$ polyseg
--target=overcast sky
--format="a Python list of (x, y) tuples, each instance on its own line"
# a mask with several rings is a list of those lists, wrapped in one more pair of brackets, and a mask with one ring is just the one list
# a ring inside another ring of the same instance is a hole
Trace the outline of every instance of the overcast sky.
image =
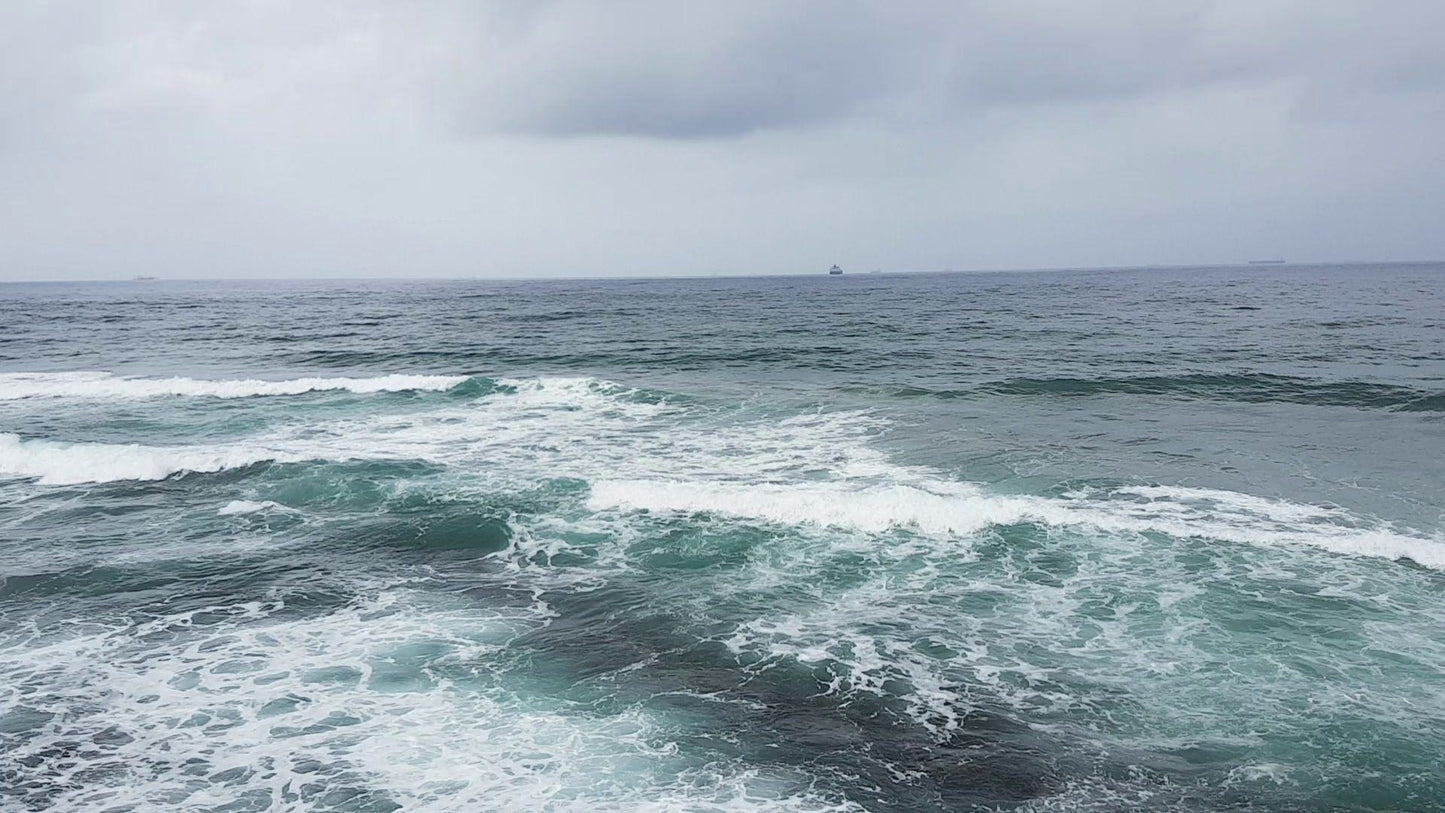
[(1445, 3), (1440, 0), (1201, 0), (930, 2), (344, 2), (5, 2), (0, 4), (0, 279), (132, 277), (557, 276), (819, 273), (834, 261), (851, 270), (975, 269), (1244, 262), (1253, 259), (1348, 260), (1445, 259)]

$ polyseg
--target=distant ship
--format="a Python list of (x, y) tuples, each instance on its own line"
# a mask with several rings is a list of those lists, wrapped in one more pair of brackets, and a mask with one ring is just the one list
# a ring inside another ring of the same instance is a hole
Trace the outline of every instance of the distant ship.
[(828, 272), (829, 275), (842, 275), (843, 271), (837, 264), (831, 266)]
[(1287, 260), (1281, 259), (1263, 259), (1259, 260), (1250, 260), (1248, 264), (1251, 265), (1268, 265), (1285, 264)]
[(133, 281), (156, 281), (157, 277), (153, 276), (141, 275), (137, 275), (132, 278)]

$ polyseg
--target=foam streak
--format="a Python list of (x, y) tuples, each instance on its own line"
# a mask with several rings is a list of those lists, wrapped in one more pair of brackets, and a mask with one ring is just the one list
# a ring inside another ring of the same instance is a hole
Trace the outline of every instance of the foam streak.
[(416, 375), (394, 374), (370, 378), (312, 377), (273, 381), (254, 379), (199, 379), (180, 377), (162, 378), (119, 377), (105, 372), (66, 372), (62, 373), (16, 373), (0, 374), (0, 400), (17, 400), (34, 398), (117, 399), (144, 399), (164, 397), (193, 397), (240, 398), (262, 396), (283, 396), (325, 391), (346, 391), (359, 394), (405, 391), (444, 391), (465, 382), (466, 376)]

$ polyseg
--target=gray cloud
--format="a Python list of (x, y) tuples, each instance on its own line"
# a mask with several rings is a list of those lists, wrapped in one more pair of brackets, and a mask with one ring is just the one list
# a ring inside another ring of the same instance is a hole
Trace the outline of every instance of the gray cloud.
[(1437, 135), (1445, 123), (1445, 5), (1427, 1), (1181, 0), (1177, 2), (827, 2), (702, 4), (650, 2), (309, 2), (74, 4), (22, 0), (0, 6), (0, 278), (128, 275), (145, 271), (187, 276), (712, 273), (803, 271), (835, 261), (892, 268), (997, 267), (1237, 260), (1264, 254), (1315, 260), (1445, 256), (1445, 152)]
[(478, 76), (461, 103), (473, 131), (496, 129), (546, 135), (637, 135), (664, 138), (733, 137), (762, 129), (810, 125), (855, 115), (897, 116), (903, 110), (976, 114), (996, 105), (1086, 101), (1192, 89), (1220, 83), (1290, 80), (1315, 97), (1416, 87), (1437, 91), (1445, 80), (1445, 52), (1435, 35), (1445, 24), (1445, 6), (1265, 2), (1023, 2), (960, 2), (736, 4), (552, 3), (510, 30), (511, 37), (458, 55)]
[(668, 138), (730, 137), (763, 129), (814, 125), (848, 115), (870, 101), (895, 92), (919, 74), (908, 44), (927, 35), (916, 15), (874, 4), (814, 2), (793, 3), (669, 4), (627, 2), (612, 4), (571, 3), (550, 5), (496, 52), (480, 54), (478, 76), (465, 102), (471, 126), (549, 135), (635, 135)]

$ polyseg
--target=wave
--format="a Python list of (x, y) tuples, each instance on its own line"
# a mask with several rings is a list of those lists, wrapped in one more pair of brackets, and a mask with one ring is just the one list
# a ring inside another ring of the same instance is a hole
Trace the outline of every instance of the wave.
[(1065, 397), (1087, 397), (1109, 395), (1150, 395), (1201, 400), (1218, 400), (1251, 403), (1292, 403), (1325, 406), (1341, 406), (1409, 412), (1445, 412), (1445, 392), (1426, 391), (1404, 386), (1358, 381), (1331, 382), (1297, 377), (1262, 374), (1187, 374), (1174, 376), (1015, 378), (982, 383), (972, 387), (948, 389), (935, 389), (906, 385), (884, 387), (866, 386), (842, 387), (843, 391), (902, 399), (929, 398), (948, 400), (990, 395)]
[[(980, 385), (979, 391), (991, 394), (1037, 396), (1089, 396), (1115, 394), (1136, 394), (1265, 403), (1271, 402), (1413, 411), (1445, 411), (1445, 393), (1423, 391), (1403, 386), (1361, 381), (1326, 381), (1297, 377), (1266, 374), (1187, 374), (1172, 376), (1147, 376), (1104, 378), (1015, 378)], [(940, 397), (958, 397), (961, 392), (939, 392)]]
[(1307, 505), (1231, 492), (1161, 486), (1100, 488), (1057, 496), (995, 494), (978, 485), (950, 480), (930, 468), (900, 466), (870, 441), (887, 423), (866, 413), (842, 412), (780, 416), (765, 412), (724, 413), (685, 405), (596, 378), (498, 379), (489, 383), (488, 398), (440, 404), (422, 414), (382, 415), (281, 428), (262, 436), (216, 445), (172, 446), (102, 443), (70, 443), (0, 434), (0, 475), (38, 480), (40, 485), (162, 479), (180, 472), (214, 472), (263, 462), (422, 461), (444, 467), (478, 488), (508, 488), (565, 478), (590, 483), (586, 507), (595, 512), (711, 513), (781, 524), (844, 528), (869, 534), (904, 528), (926, 535), (967, 537), (997, 526), (1026, 523), (1127, 533), (1157, 533), (1180, 539), (1205, 538), (1259, 545), (1298, 544), (1346, 554), (1409, 560), (1445, 570), (1445, 547), (1440, 541), (1332, 507)]
[(294, 462), (305, 458), (296, 454), (256, 447), (170, 447), (133, 444), (69, 443), (38, 439), (23, 439), (12, 433), (0, 433), (0, 476), (35, 478), (41, 485), (58, 485), (125, 480), (160, 480), (182, 471), (213, 472), (244, 466), (267, 460)]
[(628, 445), (644, 443), (648, 436), (630, 434), (640, 423), (670, 410), (666, 398), (587, 376), (527, 379), (464, 378), (449, 391), (471, 396), (496, 396), (442, 406), (422, 414), (382, 415), (280, 428), (262, 436), (209, 445), (178, 446), (62, 441), (0, 433), (0, 476), (35, 479), (42, 485), (162, 479), (183, 472), (209, 473), (269, 461), (277, 462), (373, 460), (416, 460), (470, 467), (481, 460), (510, 469), (541, 462), (560, 467), (580, 465), (576, 457), (585, 449), (594, 449), (598, 467), (613, 465), (635, 453)]
[(1360, 518), (1338, 508), (1307, 505), (1219, 490), (1148, 486), (1076, 493), (1057, 498), (990, 494), (973, 484), (936, 481), (922, 485), (764, 484), (646, 480), (604, 480), (593, 484), (587, 507), (595, 511), (612, 510), (689, 514), (719, 514), (777, 523), (842, 528), (877, 533), (899, 528), (934, 535), (972, 535), (993, 526), (1030, 523), (1053, 527), (1082, 527), (1117, 533), (1158, 533), (1181, 539), (1206, 538), (1255, 545), (1304, 545), (1342, 554), (1411, 561), (1435, 569), (1445, 569), (1445, 542), (1396, 531), (1386, 524)]
[(641, 480), (603, 480), (592, 485), (587, 507), (595, 511), (616, 509), (671, 513), (717, 513), (789, 524), (842, 527), (876, 533), (895, 528), (911, 528), (933, 534), (971, 534), (989, 526), (1019, 522), (1028, 512), (1026, 500), (985, 496), (975, 488), (961, 484), (951, 493), (938, 493), (907, 485), (852, 487), (842, 484), (766, 484)]
[(312, 377), (273, 381), (257, 379), (198, 379), (182, 377), (160, 378), (124, 377), (105, 372), (62, 372), (58, 373), (0, 373), (0, 400), (16, 400), (33, 398), (120, 399), (145, 399), (161, 397), (196, 397), (235, 398), (295, 395), (323, 391), (346, 391), (359, 394), (408, 391), (447, 391), (473, 381), (469, 376), (419, 375), (395, 374), (369, 378), (327, 377)]
[(261, 501), (241, 500), (232, 500), (217, 511), (218, 515), (224, 516), (253, 514), (270, 510), (275, 510), (284, 512), (293, 510), (274, 501), (268, 500)]

